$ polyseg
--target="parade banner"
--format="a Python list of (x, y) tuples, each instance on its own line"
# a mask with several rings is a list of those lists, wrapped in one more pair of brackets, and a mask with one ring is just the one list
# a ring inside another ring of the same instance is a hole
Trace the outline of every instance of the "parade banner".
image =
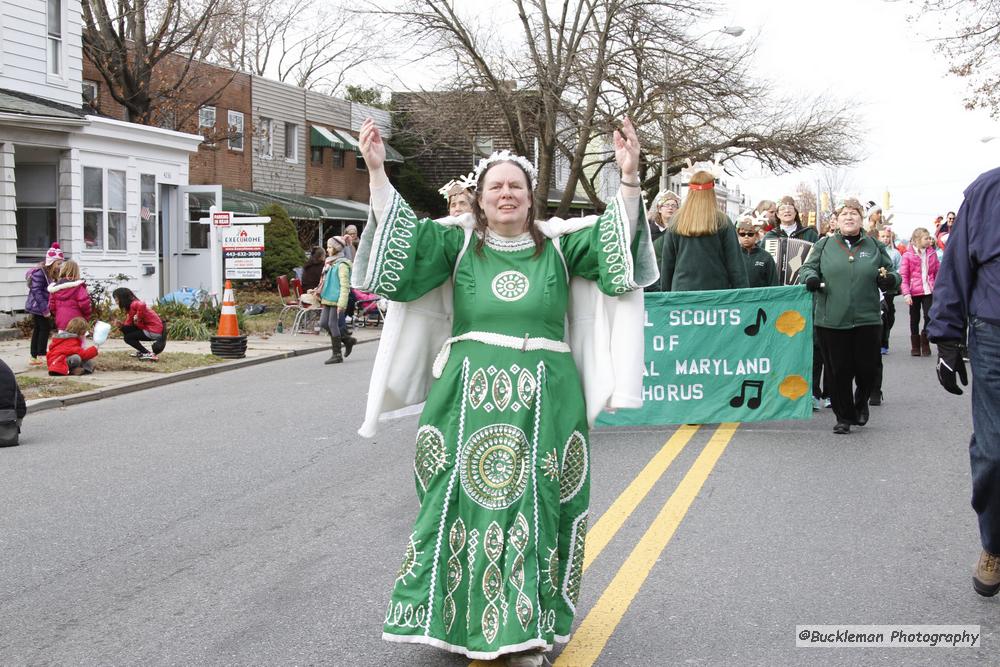
[(802, 285), (697, 292), (645, 293), (645, 339), (644, 406), (639, 409), (600, 414), (596, 425), (649, 425), (763, 421), (812, 418), (811, 384), (813, 353), (812, 297)]

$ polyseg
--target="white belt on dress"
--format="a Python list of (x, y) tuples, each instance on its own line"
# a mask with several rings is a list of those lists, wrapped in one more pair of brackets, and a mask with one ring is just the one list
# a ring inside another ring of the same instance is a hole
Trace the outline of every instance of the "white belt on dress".
[(523, 338), (488, 332), (472, 331), (458, 336), (448, 338), (444, 343), (436, 358), (432, 367), (432, 375), (436, 378), (440, 377), (449, 358), (452, 344), (456, 342), (470, 340), (500, 347), (524, 351), (531, 351), (542, 350), (563, 353), (571, 352), (569, 345), (564, 342), (540, 337), (530, 337), (527, 333)]

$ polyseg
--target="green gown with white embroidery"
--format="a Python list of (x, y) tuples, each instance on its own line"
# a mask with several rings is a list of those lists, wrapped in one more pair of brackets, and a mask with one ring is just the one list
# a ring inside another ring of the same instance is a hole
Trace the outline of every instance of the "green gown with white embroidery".
[[(580, 378), (571, 353), (542, 350), (526, 351), (468, 340), (455, 342), (440, 378), (432, 385), (419, 423), (414, 468), (420, 508), (385, 616), (384, 638), (394, 641), (424, 643), (484, 659), (568, 640), (579, 594), (587, 529), (590, 480), (588, 427)], [(564, 342), (569, 289), (567, 274), (596, 281), (603, 292), (614, 295), (622, 293), (624, 227), (612, 204), (597, 224), (546, 243), (539, 257), (529, 235), (513, 241), (488, 234), (480, 252), (475, 234), (465, 249), (463, 229), (417, 219), (398, 195), (381, 223), (384, 255), (375, 258), (377, 291), (394, 301), (412, 301), (454, 277), (453, 337), (473, 331)]]

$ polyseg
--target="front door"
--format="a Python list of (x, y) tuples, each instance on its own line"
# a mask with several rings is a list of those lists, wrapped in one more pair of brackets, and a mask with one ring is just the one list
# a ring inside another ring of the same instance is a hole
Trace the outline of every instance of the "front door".
[(222, 210), (222, 185), (188, 185), (179, 187), (177, 194), (179, 222), (171, 232), (169, 257), (164, 256), (174, 268), (171, 272), (171, 291), (184, 287), (212, 291), (211, 260), (209, 246), (209, 225), (199, 222), (203, 219), (208, 220), (210, 205)]

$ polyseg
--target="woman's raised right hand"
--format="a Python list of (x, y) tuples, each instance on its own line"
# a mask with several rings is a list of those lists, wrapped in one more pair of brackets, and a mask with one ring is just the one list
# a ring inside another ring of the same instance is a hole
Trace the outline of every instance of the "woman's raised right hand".
[(386, 155), (385, 146), (382, 140), (380, 133), (372, 118), (367, 118), (363, 123), (359, 135), (359, 144), (362, 156), (370, 172), (374, 171), (382, 170)]

